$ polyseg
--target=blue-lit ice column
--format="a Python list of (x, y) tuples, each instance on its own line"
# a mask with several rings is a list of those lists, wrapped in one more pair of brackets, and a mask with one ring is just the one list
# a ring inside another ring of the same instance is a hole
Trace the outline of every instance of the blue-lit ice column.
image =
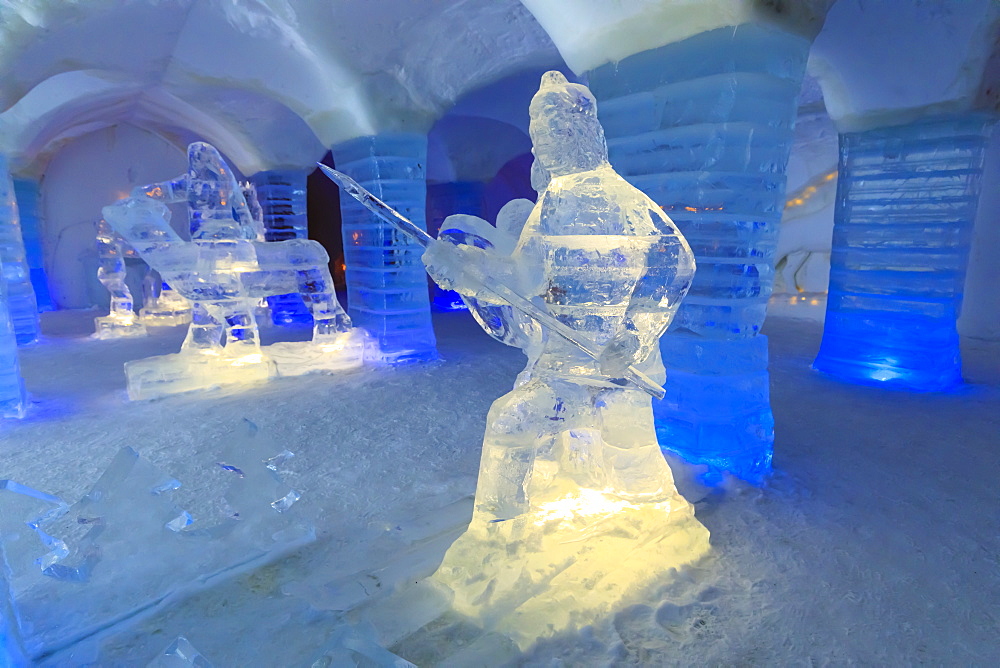
[[(259, 203), (262, 207), (266, 241), (279, 241), (308, 238), (306, 186), (307, 174), (304, 170), (271, 170), (258, 173), (250, 178), (256, 188)], [(311, 313), (298, 293), (267, 298), (273, 323), (277, 325), (312, 324)]]
[(922, 391), (945, 391), (962, 383), (956, 322), (961, 302), (972, 227), (978, 203), (985, 146), (991, 119), (978, 113), (931, 118), (906, 125), (842, 134), (828, 305), (822, 345), (814, 369), (854, 382)]
[[(373, 216), (349, 195), (341, 193), (342, 228), (348, 289), (348, 311), (355, 325), (363, 327), (373, 336), (376, 346), (367, 357), (375, 362), (396, 363), (436, 359), (436, 342), (431, 324), (427, 278), (420, 258), (423, 250), (392, 227)], [(403, 214), (421, 228), (425, 228), (426, 174), (426, 135), (400, 133), (361, 137), (332, 147), (336, 168), (351, 176), (372, 193)]]
[(667, 334), (661, 338), (661, 350), (668, 373), (665, 400), (653, 402), (660, 446), (691, 462), (709, 465), (708, 481), (717, 480), (721, 470), (757, 482), (770, 471), (773, 442), (773, 418), (770, 410), (767, 341), (759, 332), (773, 284), (777, 230), (784, 203), (785, 175), (798, 94), (810, 43), (801, 37), (751, 23), (705, 33), (592, 70), (589, 77), (609, 144), (610, 160), (615, 169), (659, 204), (677, 224), (695, 252), (698, 267), (693, 284)]
[[(20, 374), (16, 336), (9, 309), (8, 288), (4, 273), (4, 262), (0, 257), (0, 418), (18, 418), (23, 417), (26, 404), (24, 387)], [(0, 568), (0, 576), (4, 575)]]
[(14, 328), (18, 345), (25, 345), (37, 340), (39, 333), (39, 323), (38, 310), (30, 277), (21, 230), (18, 206), (15, 197), (13, 182), (10, 176), (5, 158), (0, 155), (0, 260), (3, 264), (6, 283), (7, 306)]
[(48, 287), (44, 264), (39, 183), (35, 180), (13, 178), (13, 185), (20, 218), (22, 238), (31, 281), (39, 311), (55, 310)]
[[(427, 185), (427, 229), (432, 236), (437, 237), (444, 219), (453, 214), (464, 214), (484, 217), (484, 204), (483, 199), (485, 184), (479, 181), (458, 181)], [(441, 289), (435, 282), (431, 284), (432, 305), (435, 309), (443, 311), (467, 310), (465, 303), (455, 291)]]

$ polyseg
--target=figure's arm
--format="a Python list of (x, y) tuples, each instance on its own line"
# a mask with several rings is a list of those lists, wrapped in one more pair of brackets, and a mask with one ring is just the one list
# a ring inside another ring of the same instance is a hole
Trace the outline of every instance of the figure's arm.
[(189, 175), (186, 173), (174, 179), (162, 182), (144, 185), (133, 188), (130, 196), (135, 198), (144, 197), (158, 201), (169, 203), (187, 202), (187, 192), (189, 185)]
[(667, 329), (689, 289), (695, 272), (695, 259), (689, 245), (673, 223), (653, 202), (643, 195), (648, 202), (648, 209), (654, 229), (651, 236), (655, 238), (646, 254), (646, 264), (630, 295), (622, 331), (608, 343), (600, 358), (603, 371), (615, 376), (629, 364), (642, 364), (658, 347), (660, 337)]

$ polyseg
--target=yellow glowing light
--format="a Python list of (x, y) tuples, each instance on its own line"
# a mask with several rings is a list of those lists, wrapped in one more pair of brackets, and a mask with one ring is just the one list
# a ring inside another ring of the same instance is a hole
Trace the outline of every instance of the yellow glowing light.
[(320, 347), (321, 351), (325, 353), (337, 352), (343, 350), (345, 346), (344, 346), (343, 342), (337, 342), (335, 343), (331, 343), (321, 344)]
[(260, 364), (263, 360), (263, 355), (259, 353), (250, 354), (237, 358), (233, 359), (230, 363), (231, 366), (242, 366), (254, 364)]
[(571, 494), (561, 498), (541, 504), (535, 514), (535, 525), (542, 525), (553, 520), (570, 520), (577, 518), (609, 517), (628, 509), (637, 510), (641, 507), (611, 495), (609, 490), (602, 491), (587, 489), (581, 489), (577, 495)]

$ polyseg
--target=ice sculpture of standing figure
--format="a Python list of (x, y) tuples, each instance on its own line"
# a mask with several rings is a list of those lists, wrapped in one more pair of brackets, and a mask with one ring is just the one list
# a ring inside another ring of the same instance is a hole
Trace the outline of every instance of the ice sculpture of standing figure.
[[(236, 179), (218, 151), (210, 145), (198, 141), (188, 146), (189, 170), (173, 180), (135, 188), (131, 196), (103, 209), (107, 220), (171, 287), (193, 303), (191, 325), (180, 353), (127, 363), (129, 397), (139, 399), (224, 384), (238, 384), (260, 381), (275, 375), (295, 375), (311, 371), (333, 371), (360, 366), (364, 343), (363, 334), (352, 330), (350, 320), (336, 299), (325, 250), (315, 241), (300, 239), (281, 242), (258, 241), (259, 228)], [(307, 300), (315, 320), (312, 342), (285, 342), (261, 348), (254, 308), (261, 297), (299, 291)], [(186, 243), (169, 225), (169, 211), (164, 202), (187, 202), (191, 241)]]
[[(687, 243), (666, 215), (644, 194), (626, 182), (610, 166), (594, 99), (587, 87), (568, 83), (560, 73), (548, 72), (531, 103), (530, 133), (534, 147), (533, 184), (541, 193), (525, 222), (523, 200), (504, 207), (496, 228), (471, 216), (454, 216), (445, 221), (439, 241), (423, 256), (429, 272), (440, 285), (464, 295), (478, 321), (495, 339), (524, 349), (529, 361), (512, 391), (495, 402), (488, 415), (473, 519), (467, 532), (451, 547), (434, 579), (453, 590), (455, 608), (524, 643), (605, 613), (632, 588), (646, 584), (666, 570), (696, 561), (708, 550), (708, 534), (674, 486), (672, 475), (656, 441), (650, 396), (635, 387), (611, 383), (630, 363), (660, 383), (666, 377), (657, 344), (691, 283), (696, 264)], [(597, 361), (504, 304), (493, 303), (463, 278), (462, 264), (477, 263), (568, 325), (587, 336), (602, 353)], [(460, 244), (456, 254), (441, 239)]]
[(96, 222), (96, 242), (99, 262), (98, 279), (110, 294), (110, 310), (108, 315), (95, 318), (95, 337), (99, 339), (108, 339), (147, 336), (147, 331), (144, 325), (135, 314), (132, 294), (126, 282), (127, 269), (125, 261), (126, 256), (137, 257), (135, 253), (110, 226), (105, 219), (101, 218)]

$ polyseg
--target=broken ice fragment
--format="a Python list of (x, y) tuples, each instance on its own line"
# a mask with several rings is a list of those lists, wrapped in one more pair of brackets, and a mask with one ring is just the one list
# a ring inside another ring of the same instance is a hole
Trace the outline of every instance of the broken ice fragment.
[(179, 637), (172, 643), (159, 655), (154, 660), (147, 664), (147, 668), (212, 668), (212, 664), (183, 636)]

